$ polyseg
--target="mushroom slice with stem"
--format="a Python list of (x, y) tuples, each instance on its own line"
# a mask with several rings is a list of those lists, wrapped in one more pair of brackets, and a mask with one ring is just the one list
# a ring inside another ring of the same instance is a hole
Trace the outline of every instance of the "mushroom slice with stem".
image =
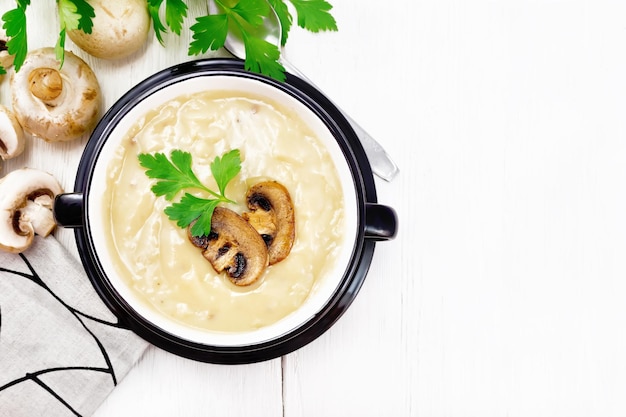
[(0, 249), (10, 252), (17, 253), (24, 252), (31, 244), (35, 233), (45, 237), (53, 231), (55, 226), (52, 210), (52, 205), (55, 197), (64, 191), (58, 181), (51, 174), (36, 169), (24, 168), (10, 172), (0, 180)]
[(211, 218), (211, 233), (202, 237), (192, 236), (190, 231), (193, 224), (188, 228), (188, 237), (194, 245), (204, 250), (203, 255), (218, 273), (225, 271), (231, 282), (239, 286), (247, 286), (257, 281), (268, 265), (268, 253), (266, 245), (261, 237), (240, 215), (229, 209), (222, 207), (216, 207)]
[(289, 255), (295, 239), (295, 220), (294, 207), (288, 190), (281, 184), (275, 181), (266, 181), (254, 185), (247, 191), (246, 198), (248, 208), (253, 211), (242, 215), (262, 237), (268, 247), (270, 266), (284, 259)]
[(4, 160), (13, 158), (19, 155), (24, 151), (25, 145), (23, 130), (13, 112), (4, 106), (0, 105), (0, 157)]
[(62, 69), (53, 48), (42, 48), (29, 52), (19, 72), (11, 74), (11, 84), (13, 109), (21, 125), (26, 132), (50, 142), (68, 141), (75, 139), (92, 130), (98, 120), (101, 94), (99, 85), (95, 75), (87, 63), (73, 53), (66, 51)]

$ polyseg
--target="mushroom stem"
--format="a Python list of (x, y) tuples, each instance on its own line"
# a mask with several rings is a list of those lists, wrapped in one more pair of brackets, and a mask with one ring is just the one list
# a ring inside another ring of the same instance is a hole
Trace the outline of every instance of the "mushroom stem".
[(59, 100), (57, 100), (63, 91), (63, 81), (61, 75), (58, 70), (51, 68), (37, 68), (28, 73), (29, 91), (47, 105), (53, 107), (58, 104)]
[[(19, 220), (20, 226), (20, 230), (29, 230), (31, 227), (35, 234), (44, 237), (50, 235), (55, 228), (56, 224), (51, 213), (50, 196), (46, 195), (47, 203), (42, 204), (39, 198), (32, 200), (27, 200), (26, 204), (20, 211), (21, 214)], [(25, 224), (27, 226), (21, 226)]]

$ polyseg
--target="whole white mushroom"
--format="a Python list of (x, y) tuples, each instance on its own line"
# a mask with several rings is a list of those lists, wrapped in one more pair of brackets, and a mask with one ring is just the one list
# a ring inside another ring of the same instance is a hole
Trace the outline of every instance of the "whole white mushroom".
[(101, 94), (99, 85), (95, 75), (86, 62), (69, 51), (65, 52), (64, 64), (61, 69), (53, 48), (48, 47), (29, 52), (19, 72), (11, 74), (11, 86), (13, 110), (24, 131), (50, 142), (56, 142), (73, 140), (91, 131), (97, 122), (99, 115)]
[(150, 27), (150, 18), (146, 0), (86, 0), (94, 9), (95, 15), (93, 22), (92, 32), (88, 34), (79, 29), (68, 32), (70, 39), (83, 50), (93, 56), (105, 59), (117, 59), (125, 57), (137, 51), (146, 41)]

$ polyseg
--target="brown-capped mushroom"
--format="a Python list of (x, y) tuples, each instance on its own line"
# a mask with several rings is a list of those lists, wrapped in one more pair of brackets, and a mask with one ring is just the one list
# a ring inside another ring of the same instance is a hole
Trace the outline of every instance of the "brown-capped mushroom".
[(23, 252), (31, 245), (34, 235), (48, 236), (54, 230), (55, 226), (52, 210), (52, 206), (55, 196), (64, 191), (58, 181), (51, 174), (36, 169), (24, 168), (10, 172), (0, 180), (0, 249), (10, 252), (17, 253)]
[(270, 265), (280, 262), (289, 255), (295, 239), (295, 220), (294, 207), (288, 190), (281, 184), (275, 181), (265, 181), (252, 186), (246, 194), (247, 207), (253, 211), (242, 215), (262, 237), (268, 247)]
[(25, 145), (23, 130), (13, 112), (4, 106), (0, 105), (0, 157), (4, 160), (13, 158), (19, 155), (24, 151)]
[(13, 109), (21, 125), (26, 132), (50, 142), (67, 141), (75, 139), (92, 130), (98, 120), (101, 94), (99, 85), (95, 75), (87, 63), (70, 51), (66, 51), (63, 65), (60, 69), (60, 63), (56, 58), (54, 48), (42, 48), (29, 52), (19, 72), (12, 74), (11, 81)]
[(69, 38), (83, 50), (93, 56), (105, 59), (119, 59), (127, 56), (135, 52), (146, 42), (149, 32), (151, 20), (145, 0), (87, 0), (94, 9), (95, 15), (90, 35), (79, 29), (68, 31)]
[(216, 207), (211, 219), (211, 234), (197, 237), (191, 235), (191, 225), (188, 231), (188, 237), (194, 245), (204, 250), (203, 255), (218, 273), (225, 270), (231, 282), (239, 286), (250, 285), (259, 279), (268, 264), (268, 253), (266, 245), (261, 237), (240, 215), (229, 209), (222, 207)]

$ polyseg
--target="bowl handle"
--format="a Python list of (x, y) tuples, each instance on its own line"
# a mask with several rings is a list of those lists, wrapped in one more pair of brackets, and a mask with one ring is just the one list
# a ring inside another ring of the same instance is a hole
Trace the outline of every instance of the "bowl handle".
[(372, 203), (366, 203), (365, 238), (377, 241), (382, 241), (391, 240), (395, 238), (397, 231), (397, 215), (394, 209), (388, 206)]
[(53, 207), (53, 213), (55, 221), (59, 226), (70, 228), (83, 227), (83, 193), (63, 193), (56, 196)]

